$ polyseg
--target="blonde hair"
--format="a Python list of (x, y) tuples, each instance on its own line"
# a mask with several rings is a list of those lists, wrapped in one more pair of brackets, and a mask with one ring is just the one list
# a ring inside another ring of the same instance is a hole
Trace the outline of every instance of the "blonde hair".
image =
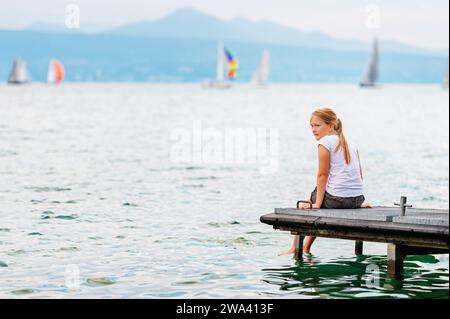
[(339, 138), (339, 143), (333, 152), (337, 153), (341, 148), (343, 151), (345, 161), (348, 166), (351, 162), (351, 157), (349, 147), (345, 137), (343, 133), (343, 126), (341, 121), (333, 110), (329, 108), (320, 108), (313, 112), (311, 116), (312, 117), (314, 116), (319, 118), (323, 121), (328, 125), (332, 124)]

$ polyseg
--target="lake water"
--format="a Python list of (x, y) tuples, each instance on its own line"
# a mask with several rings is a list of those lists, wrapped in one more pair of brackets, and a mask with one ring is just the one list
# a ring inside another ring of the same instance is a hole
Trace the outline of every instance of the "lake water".
[[(316, 169), (316, 146), (309, 127), (309, 116), (316, 106), (332, 106), (342, 119), (346, 136), (359, 145), (364, 169), (366, 198), (370, 203), (390, 206), (404, 194), (415, 207), (449, 208), (449, 93), (436, 86), (387, 86), (372, 90), (363, 90), (350, 85), (276, 85), (263, 89), (241, 86), (228, 90), (207, 90), (195, 85), (101, 84), (67, 84), (57, 87), (35, 84), (21, 87), (0, 86), (0, 298), (365, 298), (449, 298), (449, 255), (407, 258), (404, 281), (386, 278), (386, 245), (366, 243), (364, 256), (354, 257), (354, 242), (319, 238), (313, 247), (312, 254), (300, 262), (277, 254), (290, 247), (291, 236), (260, 223), (259, 217), (277, 207), (293, 207), (298, 199), (307, 199), (314, 186)], [(277, 168), (269, 173), (261, 170), (262, 162), (251, 163), (195, 161), (179, 162), (172, 154), (178, 142), (172, 138), (181, 130), (192, 134), (191, 152), (195, 147), (195, 130), (200, 126), (204, 129), (213, 128), (215, 133), (231, 129), (275, 128), (273, 158)]]

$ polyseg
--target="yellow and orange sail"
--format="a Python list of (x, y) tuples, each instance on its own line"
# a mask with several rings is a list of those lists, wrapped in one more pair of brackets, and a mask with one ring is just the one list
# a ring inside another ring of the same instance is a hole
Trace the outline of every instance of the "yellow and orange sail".
[(65, 71), (64, 67), (60, 61), (56, 59), (52, 59), (50, 62), (48, 73), (47, 82), (57, 84), (63, 82), (65, 77)]

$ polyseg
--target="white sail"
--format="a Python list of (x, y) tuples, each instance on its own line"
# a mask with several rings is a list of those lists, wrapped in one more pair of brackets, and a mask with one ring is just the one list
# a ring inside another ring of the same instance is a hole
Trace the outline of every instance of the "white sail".
[(260, 63), (255, 73), (254, 74), (252, 81), (253, 84), (261, 86), (265, 86), (268, 85), (269, 74), (270, 70), (270, 55), (269, 50), (265, 49), (262, 54), (261, 62)]
[(379, 49), (378, 40), (376, 37), (374, 40), (372, 55), (371, 57), (365, 73), (364, 74), (362, 81), (360, 82), (360, 86), (365, 87), (375, 86), (377, 84), (379, 77)]
[(13, 67), (9, 76), (8, 83), (13, 84), (21, 84), (25, 83), (30, 82), (30, 78), (27, 71), (26, 63), (21, 60), (20, 58), (16, 58), (15, 63), (14, 61)]
[(442, 85), (444, 89), (449, 89), (449, 68), (448, 66), (446, 74), (443, 81)]
[(216, 81), (218, 82), (222, 82), (224, 81), (225, 69), (225, 58), (224, 47), (223, 43), (219, 43), (218, 47), (217, 64), (217, 70)]
[(57, 72), (54, 64), (52, 59), (49, 65), (48, 73), (47, 78), (47, 83), (55, 83), (56, 81)]
[(217, 60), (216, 79), (214, 80), (209, 81), (203, 84), (203, 87), (208, 88), (226, 89), (231, 88), (231, 83), (225, 80), (226, 64), (226, 60), (225, 49), (224, 45), (221, 41), (218, 46), (217, 55)]

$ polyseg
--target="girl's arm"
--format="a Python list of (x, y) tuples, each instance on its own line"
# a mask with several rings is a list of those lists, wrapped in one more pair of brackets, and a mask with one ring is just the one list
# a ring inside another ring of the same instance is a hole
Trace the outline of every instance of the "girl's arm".
[(360, 171), (361, 180), (363, 180), (363, 173), (361, 161), (359, 153), (359, 150), (357, 150), (358, 159), (359, 163), (359, 167)]
[(329, 175), (330, 167), (330, 153), (323, 145), (319, 145), (318, 150), (319, 166), (317, 178), (317, 195), (316, 202), (313, 206), (313, 208), (321, 208), (324, 198)]
[[(359, 151), (357, 151), (358, 158), (359, 162), (360, 172), (361, 179), (363, 180), (363, 173), (362, 166), (360, 158)], [(373, 206), (371, 204), (367, 203), (363, 203), (361, 206), (361, 208), (372, 208)]]

